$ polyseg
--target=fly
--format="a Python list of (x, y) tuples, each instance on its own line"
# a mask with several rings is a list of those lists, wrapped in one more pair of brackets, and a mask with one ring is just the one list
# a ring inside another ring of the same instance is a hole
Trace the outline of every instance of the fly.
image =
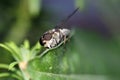
[(62, 24), (56, 25), (56, 27), (52, 29), (47, 31), (41, 36), (39, 41), (42, 46), (48, 49), (51, 49), (57, 47), (57, 46), (62, 44), (64, 41), (64, 43), (69, 39), (71, 34), (70, 35), (71, 31), (71, 30), (67, 28), (64, 28), (64, 26), (69, 19), (77, 12), (79, 8), (78, 8), (70, 14), (63, 22), (60, 23)]

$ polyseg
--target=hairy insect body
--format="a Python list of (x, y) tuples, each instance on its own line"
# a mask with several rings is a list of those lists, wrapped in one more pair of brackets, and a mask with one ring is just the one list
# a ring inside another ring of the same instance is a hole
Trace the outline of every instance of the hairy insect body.
[(41, 35), (40, 42), (40, 44), (45, 47), (51, 49), (49, 48), (54, 48), (55, 47), (63, 41), (67, 41), (65, 40), (69, 37), (70, 33), (70, 30), (66, 28), (56, 28), (51, 30), (50, 30), (44, 33), (42, 37)]

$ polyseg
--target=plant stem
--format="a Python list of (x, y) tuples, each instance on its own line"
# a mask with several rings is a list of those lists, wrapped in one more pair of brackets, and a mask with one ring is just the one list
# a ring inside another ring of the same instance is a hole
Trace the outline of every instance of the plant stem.
[(27, 63), (29, 62), (23, 62), (25, 61), (19, 63), (19, 67), (22, 73), (24, 80), (30, 80), (30, 78), (29, 74), (27, 70)]

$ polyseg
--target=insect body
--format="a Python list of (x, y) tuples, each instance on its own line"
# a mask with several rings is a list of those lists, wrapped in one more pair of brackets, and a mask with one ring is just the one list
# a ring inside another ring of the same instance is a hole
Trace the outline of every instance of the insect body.
[[(62, 22), (62, 24), (59, 25), (57, 25), (57, 27), (53, 29), (47, 31), (47, 32), (46, 32), (41, 36), (39, 41), (42, 46), (46, 47), (46, 48), (50, 49), (55, 47), (60, 44), (61, 42), (65, 42), (67, 39), (70, 38), (70, 33), (71, 33), (71, 30), (63, 27), (67, 21), (78, 10), (78, 8), (71, 15), (69, 15), (66, 20), (64, 20), (64, 22)], [(62, 27), (63, 27), (63, 28)]]
[(69, 38), (70, 32), (70, 30), (66, 28), (56, 28), (51, 30), (50, 30), (44, 33), (42, 37), (41, 35), (40, 42), (40, 44), (45, 47), (48, 48), (52, 48), (58, 45), (60, 42), (65, 41), (66, 41), (67, 38)]

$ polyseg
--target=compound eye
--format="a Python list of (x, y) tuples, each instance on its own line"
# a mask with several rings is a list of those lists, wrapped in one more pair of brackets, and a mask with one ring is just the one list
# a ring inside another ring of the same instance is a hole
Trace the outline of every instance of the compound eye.
[(42, 46), (44, 46), (45, 43), (43, 41), (42, 36), (39, 41)]
[(43, 37), (44, 39), (45, 40), (50, 40), (52, 38), (52, 34), (48, 33), (46, 35), (45, 33)]

